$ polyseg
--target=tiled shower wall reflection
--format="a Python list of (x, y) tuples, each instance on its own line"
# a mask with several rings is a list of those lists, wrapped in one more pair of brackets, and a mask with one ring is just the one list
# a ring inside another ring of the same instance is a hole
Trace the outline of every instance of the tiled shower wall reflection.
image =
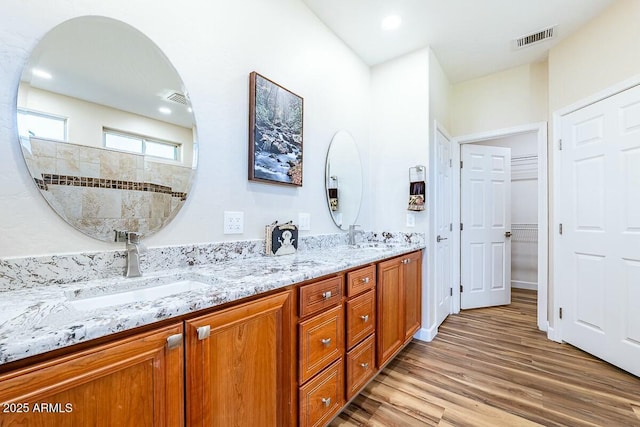
[(121, 227), (146, 233), (150, 230), (157, 230), (186, 198), (192, 172), (189, 167), (151, 161), (142, 155), (68, 143), (34, 138), (21, 141), (25, 160), (34, 180), (51, 206), (72, 225), (81, 230), (103, 229), (104, 236), (111, 234), (113, 229)]

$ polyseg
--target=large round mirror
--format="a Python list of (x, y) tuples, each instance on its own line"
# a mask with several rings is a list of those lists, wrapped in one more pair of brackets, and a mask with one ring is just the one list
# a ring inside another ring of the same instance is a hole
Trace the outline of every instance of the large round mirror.
[(66, 21), (48, 32), (33, 51), (23, 71), (18, 90), (17, 117), (20, 144), (29, 171), (36, 185), (51, 207), (72, 226), (92, 237), (105, 241), (114, 241), (114, 230), (134, 231), (147, 235), (157, 232), (174, 217), (187, 198), (197, 162), (196, 127), (188, 96), (181, 79), (167, 58), (151, 40), (129, 25), (106, 17), (86, 16)]
[(355, 141), (349, 132), (342, 130), (336, 133), (332, 139), (328, 152), (326, 162), (325, 182), (328, 206), (335, 224), (342, 230), (348, 230), (349, 226), (355, 223), (359, 214), (363, 189), (362, 170), (359, 152)]

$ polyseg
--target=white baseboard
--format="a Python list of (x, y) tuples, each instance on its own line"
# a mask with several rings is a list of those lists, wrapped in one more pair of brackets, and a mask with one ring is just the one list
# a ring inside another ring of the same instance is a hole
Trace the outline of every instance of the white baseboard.
[(511, 288), (523, 289), (532, 290), (537, 290), (539, 285), (535, 282), (531, 282), (515, 280), (511, 280)]
[(417, 333), (414, 336), (415, 339), (426, 342), (430, 342), (434, 339), (437, 334), (437, 326), (432, 326), (432, 327), (428, 329), (424, 328), (419, 329)]
[(547, 330), (547, 335), (548, 339), (560, 343), (563, 341), (556, 336), (556, 331), (550, 325)]

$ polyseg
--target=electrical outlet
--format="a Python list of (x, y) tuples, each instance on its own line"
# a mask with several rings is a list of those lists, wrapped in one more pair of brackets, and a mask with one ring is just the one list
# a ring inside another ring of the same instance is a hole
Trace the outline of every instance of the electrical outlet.
[(243, 212), (234, 212), (224, 211), (224, 234), (243, 234), (244, 218)]
[(299, 213), (298, 216), (298, 226), (300, 231), (306, 231), (310, 230), (310, 214), (308, 213)]
[(413, 213), (407, 213), (406, 216), (406, 226), (409, 227), (415, 227), (415, 214)]

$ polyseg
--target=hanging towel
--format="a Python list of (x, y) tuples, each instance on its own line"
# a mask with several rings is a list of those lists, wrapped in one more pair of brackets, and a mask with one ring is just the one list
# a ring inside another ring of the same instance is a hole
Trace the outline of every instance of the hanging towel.
[(328, 190), (329, 202), (331, 210), (332, 211), (338, 211), (339, 207), (338, 200), (338, 189), (336, 188), (329, 188)]
[(417, 211), (421, 211), (425, 209), (426, 191), (426, 185), (425, 181), (410, 182), (409, 197), (409, 201), (408, 210)]

